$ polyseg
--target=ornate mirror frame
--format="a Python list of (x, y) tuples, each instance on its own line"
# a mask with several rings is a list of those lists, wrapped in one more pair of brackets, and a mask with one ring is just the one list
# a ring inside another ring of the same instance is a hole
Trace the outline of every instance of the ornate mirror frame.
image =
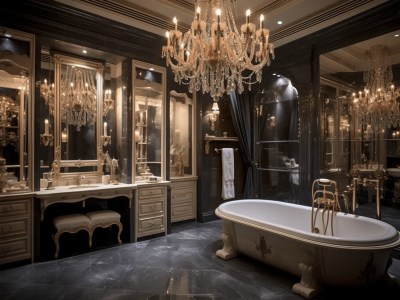
[[(86, 60), (69, 56), (63, 54), (55, 53), (53, 55), (55, 70), (55, 94), (54, 117), (54, 144), (55, 158), (52, 164), (53, 181), (54, 185), (66, 185), (75, 184), (78, 177), (84, 176), (87, 183), (91, 183), (100, 182), (104, 164), (103, 153), (102, 135), (103, 113), (103, 80), (104, 64), (100, 62)], [(65, 160), (61, 159), (62, 127), (61, 96), (61, 90), (62, 68), (63, 65), (75, 66), (96, 71), (96, 100), (95, 133), (97, 159), (87, 160), (81, 159)], [(87, 171), (79, 172), (75, 171), (69, 172), (64, 172), (62, 168), (72, 168), (75, 170), (82, 167), (93, 167), (93, 171)]]

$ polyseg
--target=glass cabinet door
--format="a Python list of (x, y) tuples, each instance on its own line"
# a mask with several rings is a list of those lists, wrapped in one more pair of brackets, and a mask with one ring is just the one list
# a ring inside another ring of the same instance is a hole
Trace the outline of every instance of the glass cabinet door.
[(31, 115), (33, 99), (32, 101), (33, 90), (31, 77), (33, 73), (34, 39), (31, 35), (1, 27), (1, 30), (4, 34), (0, 36), (0, 149), (0, 193), (24, 190), (28, 190), (33, 187), (33, 169), (30, 164), (31, 156), (33, 152), (33, 128)]
[(170, 178), (188, 176), (194, 175), (193, 162), (193, 128), (194, 106), (193, 95), (185, 93), (180, 93), (174, 90), (170, 91)]
[(271, 198), (282, 200), (288, 202), (297, 202), (298, 193), (300, 182), (299, 142), (298, 129), (298, 94), (297, 90), (291, 83), (290, 79), (280, 75), (275, 77), (271, 80), (270, 84), (265, 86), (265, 92), (260, 94), (257, 102), (256, 151), (256, 156), (258, 176), (260, 189), (259, 194), (260, 198)]
[(132, 168), (134, 181), (147, 181), (150, 176), (156, 176), (165, 179), (165, 130), (164, 126), (165, 114), (165, 68), (137, 61), (133, 61), (133, 122), (133, 136), (132, 141), (133, 157), (133, 164)]

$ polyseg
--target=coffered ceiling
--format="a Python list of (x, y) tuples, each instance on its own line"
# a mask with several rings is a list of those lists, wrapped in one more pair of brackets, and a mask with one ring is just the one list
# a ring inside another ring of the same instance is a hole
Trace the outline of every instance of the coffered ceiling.
[[(387, 1), (388, 0), (236, 0), (232, 0), (236, 16), (237, 24), (242, 24), (245, 20), (245, 10), (250, 9), (252, 13), (252, 21), (256, 23), (260, 14), (264, 14), (266, 21), (265, 25), (270, 31), (270, 38), (276, 48), (305, 35), (312, 33), (335, 23), (344, 20)], [(64, 0), (56, 0), (63, 3), (83, 10), (157, 34), (165, 37), (165, 32), (173, 27), (172, 18), (177, 17), (180, 30), (185, 31), (189, 28), (195, 12), (195, 0), (189, 0)], [(282, 21), (281, 26), (276, 23)]]

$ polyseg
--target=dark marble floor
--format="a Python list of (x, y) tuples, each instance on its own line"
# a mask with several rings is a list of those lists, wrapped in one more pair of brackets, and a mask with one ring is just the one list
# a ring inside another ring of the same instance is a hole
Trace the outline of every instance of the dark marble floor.
[[(139, 242), (93, 249), (89, 252), (63, 256), (59, 259), (20, 265), (0, 270), (0, 299), (94, 299), (98, 300), (105, 299), (195, 299), (199, 300), (218, 299), (303, 299), (291, 292), (292, 285), (300, 279), (265, 265), (245, 256), (240, 256), (227, 261), (216, 257), (215, 252), (222, 247), (221, 234), (222, 221), (214, 221), (209, 223), (186, 222), (173, 225), (171, 234), (154, 238)], [(367, 287), (362, 289), (324, 288), (316, 299), (350, 299), (398, 299), (400, 292), (400, 260), (394, 259), (389, 271), (394, 280), (393, 285)]]

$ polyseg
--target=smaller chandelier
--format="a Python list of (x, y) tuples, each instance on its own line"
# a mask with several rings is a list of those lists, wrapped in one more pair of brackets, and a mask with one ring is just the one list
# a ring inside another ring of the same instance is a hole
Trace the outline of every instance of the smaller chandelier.
[(239, 31), (236, 26), (231, 5), (232, 0), (198, 0), (194, 2), (197, 6), (190, 30), (184, 34), (178, 30), (178, 22), (176, 18), (172, 19), (176, 29), (167, 32), (167, 45), (162, 47), (162, 57), (166, 59), (166, 65), (170, 66), (175, 75), (175, 81), (181, 84), (188, 84), (190, 92), (199, 91), (210, 94), (216, 102), (225, 93), (229, 93), (236, 90), (241, 94), (246, 84), (250, 90), (252, 84), (261, 81), (263, 67), (270, 64), (271, 55), (274, 59), (274, 47), (269, 41), (269, 30), (263, 28), (264, 16), (260, 15), (260, 27), (256, 31), (256, 25), (250, 22), (251, 11), (247, 9), (246, 16), (246, 23), (241, 26)]
[(87, 69), (74, 66), (67, 66), (67, 70), (65, 75), (61, 80), (61, 96), (60, 100), (62, 114), (61, 115), (62, 121), (69, 125), (76, 126), (77, 131), (80, 131), (81, 126), (94, 125), (96, 120), (97, 91), (92, 70)]
[(372, 47), (367, 53), (367, 68), (363, 75), (366, 85), (364, 89), (357, 94), (353, 92), (353, 103), (355, 110), (361, 121), (362, 125), (369, 125), (376, 130), (383, 130), (387, 128), (400, 126), (400, 90), (395, 88), (392, 83), (393, 77), (392, 68), (388, 60), (388, 52), (387, 48), (381, 45), (377, 45)]

